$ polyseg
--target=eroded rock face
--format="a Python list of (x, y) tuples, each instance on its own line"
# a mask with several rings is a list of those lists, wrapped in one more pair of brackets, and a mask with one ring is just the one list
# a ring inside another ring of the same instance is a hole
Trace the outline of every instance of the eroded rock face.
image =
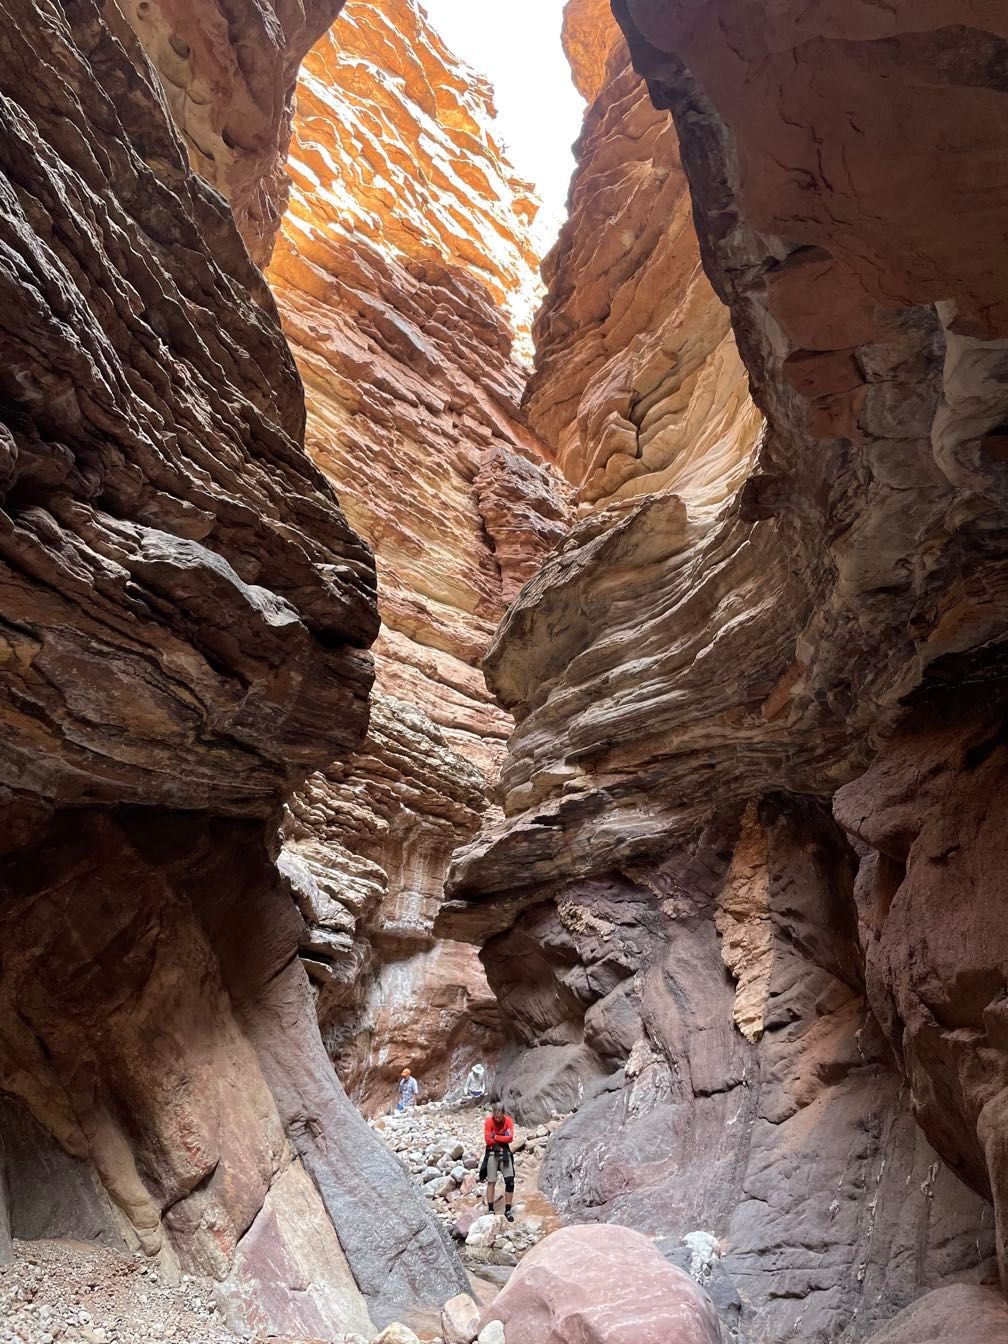
[[(335, 29), (313, 49), (301, 76), (291, 158), (292, 202), (269, 274), (307, 390), (309, 453), (338, 488), (349, 518), (379, 556), (382, 632), (376, 645), (377, 685), (370, 732), (363, 749), (338, 768), (316, 776), (290, 806), (285, 853), (310, 929), (303, 955), (319, 986), (322, 1027), (346, 1083), (368, 1108), (389, 1104), (401, 1068), (408, 1063), (433, 1097), (494, 1046), (492, 1009), (480, 964), (464, 948), (436, 949), (432, 930), (451, 853), (475, 833), (511, 724), (487, 692), (478, 666), (504, 609), (567, 527), (566, 491), (545, 467), (519, 408), (524, 376), (511, 354), (515, 331), (526, 331), (536, 279), (528, 229), (536, 204), (514, 176), (495, 138), (489, 87), (448, 53), (413, 0), (351, 0)], [(490, 1034), (467, 1027), (471, 1009)]]
[[(8, 11), (10, 67), (19, 70), (6, 112), (5, 372), (3, 602), (5, 620), (3, 778), (15, 795), (70, 803), (119, 802), (263, 813), (312, 763), (355, 746), (365, 726), (372, 665), (364, 651), (376, 633), (374, 560), (338, 510), (332, 488), (302, 455), (303, 409), (297, 373), (282, 340), (270, 295), (246, 256), (227, 210), (189, 170), (141, 50), (124, 48), (90, 8), (69, 29), (57, 8), (47, 7), (57, 35), (55, 54), (33, 52), (31, 7)], [(52, 61), (66, 67), (62, 105), (51, 106)], [(98, 158), (86, 148), (98, 137), (106, 147)], [(59, 240), (67, 219), (82, 221)]]
[(338, 15), (345, 0), (254, 0), (240, 4), (222, 0), (126, 0), (120, 8), (155, 66), (176, 127), (181, 132), (192, 169), (226, 196), (251, 257), (261, 266), (267, 264), (287, 202), (288, 181), (285, 169), (298, 69), (307, 51)]
[(744, 481), (760, 420), (751, 398), (726, 311), (703, 272), (673, 117), (654, 106), (607, 6), (575, 5), (566, 10), (565, 42), (579, 87), (592, 99), (578, 146), (578, 168), (572, 184), (569, 218), (543, 268), (549, 294), (535, 321), (536, 367), (525, 398), (532, 426), (552, 450), (559, 468), (576, 489), (578, 502), (595, 505), (673, 489), (698, 516), (713, 513)]
[(309, 984), (297, 953), (304, 926), (274, 863), (281, 801), (307, 774), (359, 747), (367, 726), (376, 618), (374, 557), (341, 514), (331, 485), (303, 454), (304, 398), (269, 292), (248, 256), (226, 203), (191, 171), (153, 68), (115, 6), (42, 3), (8, 5), (0, 19), (3, 347), (3, 650), (1, 665), (0, 1063), (3, 1235), (96, 1237), (217, 1278), (238, 1322), (300, 1337), (389, 1317), (396, 1307), (459, 1290), (459, 1264), (396, 1164), (372, 1138), (340, 1087), (321, 1043)]
[(901, 729), (866, 775), (837, 793), (836, 817), (871, 850), (860, 869), (856, 891), (870, 1001), (912, 1086), (915, 1114), (928, 1137), (966, 1182), (994, 1200), (1002, 1265), (1008, 1262), (1008, 1059), (1001, 1024), (1006, 1008), (1004, 971), (1008, 965), (1008, 932), (998, 898), (1003, 884), (1002, 834), (1008, 749), (1001, 712), (963, 716), (960, 709), (929, 704)]
[[(588, 1099), (550, 1148), (548, 1193), (575, 1215), (624, 1221), (666, 1238), (671, 1255), (694, 1230), (719, 1238), (718, 1299), (724, 1316), (757, 1339), (861, 1340), (927, 1288), (954, 1278), (991, 1279), (994, 1211), (1003, 1224), (1000, 1006), (1005, 976), (1000, 938), (983, 931), (1000, 854), (983, 827), (978, 800), (1000, 765), (993, 721), (1003, 704), (1005, 478), (997, 447), (1008, 408), (1001, 309), (1005, 286), (982, 201), (1003, 191), (1003, 164), (991, 170), (992, 142), (1003, 134), (999, 63), (1005, 21), (986, 6), (805, 7), (620, 1), (614, 7), (655, 103), (674, 114), (707, 276), (725, 304), (765, 427), (752, 460), (710, 509), (685, 486), (601, 509), (581, 522), (510, 609), (486, 661), (489, 682), (518, 721), (499, 789), (502, 811), (457, 858), (442, 928), (483, 942), (488, 975), (505, 1003), (518, 1105), (552, 1103), (526, 1091), (534, 1058)], [(543, 381), (580, 488), (597, 425), (574, 412), (595, 394), (595, 372), (565, 407), (560, 377)], [(557, 277), (546, 314), (587, 304), (611, 282), (608, 256)], [(988, 726), (955, 729), (937, 746), (927, 716), (950, 713), (961, 683), (980, 683)], [(544, 322), (537, 379), (574, 346), (569, 326)], [(589, 976), (615, 953), (630, 970), (608, 993)], [(962, 194), (943, 208), (937, 185), (945, 157)], [(631, 327), (614, 356), (627, 371), (641, 343)], [(878, 761), (837, 803), (849, 846), (830, 817), (832, 796)], [(914, 699), (928, 707), (886, 746)]]
[[(719, 24), (732, 15), (756, 49), (765, 41), (754, 10), (729, 4), (709, 6), (700, 25), (693, 5), (618, 7), (655, 99), (673, 107), (700, 228), (705, 267), (731, 310), (735, 332), (769, 428), (754, 471), (713, 523), (687, 506), (685, 529), (662, 550), (647, 511), (621, 516), (616, 554), (594, 531), (571, 538), (570, 551), (510, 613), (489, 660), (493, 685), (522, 721), (502, 780), (507, 829), (487, 837), (459, 870), (463, 885), (505, 887), (507, 870), (565, 847), (594, 870), (651, 835), (632, 820), (643, 782), (665, 825), (691, 830), (710, 777), (740, 802), (754, 780), (825, 794), (865, 765), (907, 695), (928, 675), (948, 678), (955, 659), (1003, 637), (1003, 603), (1004, 565), (996, 530), (1006, 484), (995, 450), (1008, 396), (998, 372), (1003, 355), (999, 331), (965, 333), (961, 318), (973, 306), (975, 262), (942, 272), (945, 297), (934, 307), (934, 287), (900, 288), (861, 303), (862, 284), (825, 251), (823, 234), (782, 209), (771, 221), (756, 164), (771, 158), (775, 144), (764, 113), (739, 105), (741, 68)], [(867, 24), (863, 43), (835, 41), (823, 16), (819, 43), (854, 83), (859, 64), (886, 55), (887, 69), (857, 85), (862, 98), (873, 88), (885, 109), (930, 61), (938, 69), (942, 38), (891, 40)], [(573, 616), (562, 649), (538, 632), (557, 623), (550, 599), (563, 582), (588, 603), (604, 589), (610, 618), (604, 630)], [(914, 127), (915, 167), (933, 188), (933, 163), (942, 159), (942, 131), (926, 118)], [(845, 212), (844, 258), (863, 247), (891, 200), (883, 194), (878, 211)], [(906, 169), (902, 148), (886, 147), (892, 117), (873, 117), (888, 183)], [(967, 117), (976, 178), (990, 188), (984, 150), (994, 130)], [(783, 82), (779, 120), (801, 123), (800, 74)], [(795, 67), (787, 18), (774, 28), (778, 62)], [(947, 85), (952, 106), (975, 97), (964, 77)], [(703, 89), (682, 64), (696, 44)], [(985, 220), (977, 219), (972, 246), (986, 256)], [(595, 827), (602, 792), (610, 814), (604, 827)], [(562, 813), (575, 837), (550, 824)], [(898, 16), (876, 22), (898, 31)]]
[[(568, 885), (517, 915), (513, 928), (486, 941), (483, 955), (513, 1043), (503, 1060), (507, 1102), (523, 1120), (579, 1107), (551, 1141), (542, 1177), (543, 1191), (568, 1218), (621, 1223), (656, 1238), (667, 1257), (688, 1269), (692, 1259), (683, 1238), (710, 1233), (719, 1251), (705, 1278), (726, 1329), (742, 1340), (862, 1340), (924, 1290), (952, 1280), (996, 1281), (993, 1211), (942, 1162), (913, 1120), (909, 1092), (867, 1002), (853, 897), (858, 862), (824, 807), (777, 797), (750, 809), (735, 841), (725, 844), (723, 817), (693, 844), (663, 859)], [(719, 924), (730, 900), (737, 946), (759, 948), (760, 979), (746, 976), (743, 957), (729, 977)], [(741, 873), (759, 899), (741, 899)]]

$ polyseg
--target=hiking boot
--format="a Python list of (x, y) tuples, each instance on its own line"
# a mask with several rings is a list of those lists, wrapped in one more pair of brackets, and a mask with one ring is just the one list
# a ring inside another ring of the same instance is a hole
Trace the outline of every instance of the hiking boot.
[(505, 1211), (505, 1217), (508, 1222), (514, 1222), (514, 1215), (511, 1209), (507, 1208)]

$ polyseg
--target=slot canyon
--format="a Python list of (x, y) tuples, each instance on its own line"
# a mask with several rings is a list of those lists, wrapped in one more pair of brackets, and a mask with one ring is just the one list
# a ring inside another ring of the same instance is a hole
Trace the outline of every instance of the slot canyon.
[[(224, 1344), (239, 1339), (385, 1344), (1008, 1344), (1008, 915), (1000, 857), (1008, 815), (1008, 15), (1001, 0), (559, 0), (553, 25), (585, 112), (559, 237), (504, 146), (491, 83), (451, 49), (419, 0), (3, 0), (0, 35), (0, 1344)], [(516, 1121), (517, 1223), (487, 1211), (480, 1159), (490, 1098)], [(420, 1079), (419, 1105), (392, 1116), (404, 1064)], [(546, 126), (553, 92), (528, 76), (527, 99)], [(474, 1062), (486, 1064), (486, 1097), (462, 1098)], [(491, 32), (521, 20), (488, 4)]]

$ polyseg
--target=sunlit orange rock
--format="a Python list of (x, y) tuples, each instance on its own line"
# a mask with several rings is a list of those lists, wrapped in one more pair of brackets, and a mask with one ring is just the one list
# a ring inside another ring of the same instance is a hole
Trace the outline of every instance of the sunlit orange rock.
[(287, 199), (286, 159), (290, 138), (293, 101), (299, 66), (306, 52), (337, 16), (345, 0), (244, 0), (239, 6), (224, 0), (124, 0), (121, 8), (157, 70), (172, 117), (184, 141), (192, 168), (225, 195), (251, 255), (261, 267), (268, 261)]
[(694, 514), (712, 514), (745, 478), (760, 421), (731, 329), (729, 314), (702, 270), (690, 199), (672, 116), (654, 107), (607, 5), (579, 2), (566, 9), (564, 36), (576, 83), (592, 100), (578, 145), (578, 169), (571, 187), (570, 216), (543, 268), (549, 291), (535, 322), (536, 368), (525, 397), (529, 417), (584, 505), (596, 505), (669, 488), (683, 498)]

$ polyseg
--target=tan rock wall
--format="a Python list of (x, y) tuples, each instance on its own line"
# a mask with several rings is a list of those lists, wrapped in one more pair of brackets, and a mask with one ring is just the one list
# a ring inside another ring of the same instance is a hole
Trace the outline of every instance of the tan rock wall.
[(294, 93), (300, 62), (315, 40), (336, 18), (345, 0), (128, 0), (120, 8), (157, 70), (164, 94), (194, 170), (227, 198), (252, 259), (261, 267), (268, 261), (287, 201), (286, 159), (290, 136)]
[(524, 398), (531, 424), (553, 451), (557, 466), (576, 489), (577, 502), (595, 506), (667, 489), (679, 494), (695, 517), (711, 517), (745, 479), (760, 422), (724, 307), (703, 272), (673, 117), (655, 108), (606, 4), (596, 10), (580, 5), (566, 9), (566, 43), (576, 75), (593, 91), (578, 148), (578, 168), (571, 186), (569, 218), (543, 268), (549, 292), (535, 322), (536, 366)]

